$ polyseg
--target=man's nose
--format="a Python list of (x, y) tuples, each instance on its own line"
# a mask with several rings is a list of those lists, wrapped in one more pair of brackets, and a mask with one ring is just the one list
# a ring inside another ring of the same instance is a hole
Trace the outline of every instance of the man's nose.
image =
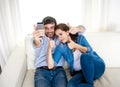
[(48, 32), (51, 32), (51, 29), (48, 29)]

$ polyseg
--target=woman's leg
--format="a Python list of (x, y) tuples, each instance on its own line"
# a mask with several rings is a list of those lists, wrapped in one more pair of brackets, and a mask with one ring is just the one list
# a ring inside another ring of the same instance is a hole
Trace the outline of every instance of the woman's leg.
[(95, 54), (99, 57), (93, 57), (93, 62), (95, 71), (94, 69), (94, 80), (95, 80), (101, 77), (103, 74), (105, 70), (105, 64), (103, 60), (94, 52), (94, 54)]
[(73, 76), (72, 77), (69, 81), (67, 87), (77, 87), (79, 84), (84, 82), (84, 77), (81, 71), (77, 73)]
[(100, 77), (104, 72), (105, 68), (105, 65), (102, 59), (100, 58), (98, 57), (100, 56), (93, 56), (92, 54), (92, 56), (86, 53), (82, 55), (81, 58), (81, 63), (82, 71), (86, 81), (86, 83), (93, 85), (94, 78), (95, 79), (96, 79)]

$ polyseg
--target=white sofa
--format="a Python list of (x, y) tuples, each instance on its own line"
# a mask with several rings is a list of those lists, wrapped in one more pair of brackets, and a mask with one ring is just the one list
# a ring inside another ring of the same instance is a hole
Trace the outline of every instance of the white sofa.
[[(7, 63), (0, 76), (0, 87), (34, 87), (34, 72), (35, 72), (33, 64), (34, 63), (34, 59), (35, 55), (34, 50), (31, 45), (31, 41), (32, 35), (27, 35), (25, 39), (25, 45), (23, 44), (17, 45), (15, 49), (10, 56), (10, 57)], [(96, 87), (120, 87), (120, 74), (119, 76), (120, 70), (120, 62), (119, 64), (120, 58), (120, 54), (119, 56), (120, 48), (120, 33), (85, 33), (85, 35), (92, 46), (99, 54), (104, 60), (106, 64), (106, 70), (104, 74), (100, 79), (96, 80), (94, 84), (95, 86)], [(68, 71), (69, 71), (67, 67), (65, 67), (68, 77), (69, 80), (71, 78)]]

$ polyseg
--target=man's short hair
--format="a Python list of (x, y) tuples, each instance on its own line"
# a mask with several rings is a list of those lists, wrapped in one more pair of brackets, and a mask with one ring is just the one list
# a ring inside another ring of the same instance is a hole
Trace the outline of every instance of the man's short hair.
[(45, 17), (42, 21), (44, 25), (48, 24), (55, 23), (55, 27), (57, 24), (56, 19), (50, 16), (46, 16), (48, 17)]

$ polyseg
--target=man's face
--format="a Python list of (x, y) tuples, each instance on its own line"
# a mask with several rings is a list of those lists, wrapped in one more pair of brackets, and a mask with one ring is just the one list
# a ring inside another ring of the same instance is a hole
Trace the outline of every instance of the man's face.
[(44, 25), (45, 31), (46, 36), (50, 38), (53, 38), (54, 37), (54, 33), (55, 23), (50, 23), (52, 24), (46, 24)]

